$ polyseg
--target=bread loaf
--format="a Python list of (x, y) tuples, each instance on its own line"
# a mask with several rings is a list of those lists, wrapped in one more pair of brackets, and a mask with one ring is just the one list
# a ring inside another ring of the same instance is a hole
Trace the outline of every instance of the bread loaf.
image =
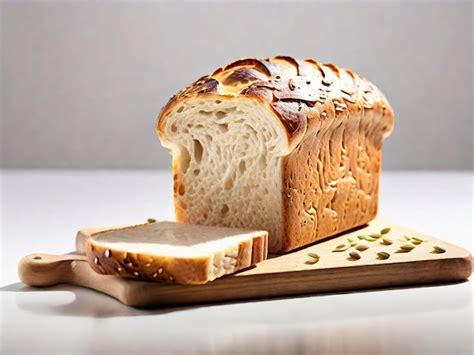
[(99, 273), (162, 282), (169, 282), (183, 284), (202, 284), (251, 266), (267, 258), (267, 232), (228, 228), (201, 226), (171, 222), (157, 222), (94, 233), (91, 237), (84, 238), (86, 258), (93, 269)]
[(351, 71), (332, 64), (321, 64), (312, 59), (299, 60), (289, 57), (280, 56), (268, 59), (243, 59), (220, 68), (210, 75), (202, 77), (171, 98), (160, 114), (157, 123), (157, 132), (163, 145), (172, 152), (175, 208), (177, 221), (208, 225), (269, 230), (269, 247), (271, 252), (284, 252), (367, 223), (376, 216), (383, 140), (392, 130), (394, 116), (391, 107), (381, 92), (369, 82)]

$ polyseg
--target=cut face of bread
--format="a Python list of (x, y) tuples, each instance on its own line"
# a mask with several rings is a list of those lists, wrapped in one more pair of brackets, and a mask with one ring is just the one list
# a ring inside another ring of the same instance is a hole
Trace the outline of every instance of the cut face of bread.
[(95, 234), (85, 241), (86, 256), (92, 268), (98, 273), (137, 278), (161, 282), (173, 282), (183, 284), (202, 284), (222, 276), (251, 266), (266, 259), (267, 253), (267, 232), (193, 225), (173, 222), (158, 222), (107, 231)]
[(160, 114), (157, 126), (157, 132), (163, 145), (172, 152), (175, 208), (177, 221), (207, 225), (260, 229), (269, 230), (269, 251), (274, 252), (288, 251), (367, 223), (376, 216), (383, 139), (391, 132), (393, 125), (393, 111), (384, 96), (374, 85), (351, 71), (332, 64), (322, 64), (310, 59), (300, 60), (289, 57), (275, 57), (264, 59), (242, 59), (218, 69), (210, 75), (201, 78), (172, 97)]
[(270, 242), (270, 249), (278, 249), (282, 235), (281, 158), (286, 152), (287, 146), (281, 138), (284, 128), (260, 104), (246, 98), (232, 101), (219, 101), (209, 98), (203, 98), (198, 100), (184, 103), (175, 109), (177, 115), (171, 115), (164, 128), (164, 135), (170, 139), (167, 145), (174, 153), (175, 176), (180, 176), (175, 185), (176, 207), (177, 220), (190, 223), (219, 226), (265, 229), (273, 236)]

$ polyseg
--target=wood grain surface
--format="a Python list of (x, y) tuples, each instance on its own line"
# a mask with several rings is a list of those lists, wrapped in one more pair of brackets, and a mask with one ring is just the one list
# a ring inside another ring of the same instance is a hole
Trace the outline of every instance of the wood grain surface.
[[(42, 254), (34, 254), (24, 257), (20, 262), (18, 268), (20, 279), (27, 285), (38, 287), (53, 286), (59, 284), (70, 284), (89, 288), (105, 293), (128, 305), (139, 307), (184, 305), (215, 302), (329, 292), (352, 291), (364, 289), (452, 282), (466, 280), (472, 273), (472, 258), (470, 253), (466, 250), (433, 237), (427, 236), (412, 230), (378, 218), (365, 227), (298, 250), (284, 255), (275, 255), (253, 268), (214, 281), (204, 285), (188, 286), (155, 283), (97, 274), (89, 266), (84, 256), (79, 253), (58, 256)], [(381, 241), (365, 242), (370, 248), (360, 252), (361, 257), (358, 261), (348, 255), (354, 248), (341, 252), (333, 252), (336, 246), (347, 242), (347, 237), (360, 241), (356, 236), (377, 233), (386, 226), (392, 229), (386, 236), (394, 242), (390, 245), (382, 245)], [(417, 236), (425, 241), (409, 252), (400, 252), (399, 248), (404, 242), (404, 236)], [(109, 228), (90, 228), (82, 230), (77, 235), (76, 244), (79, 252), (83, 243), (90, 233)], [(379, 259), (376, 253), (381, 250), (388, 252), (391, 256), (385, 260)], [(433, 244), (441, 245), (447, 252), (441, 253), (433, 252)], [(320, 257), (319, 262), (313, 263), (307, 253), (317, 253)]]

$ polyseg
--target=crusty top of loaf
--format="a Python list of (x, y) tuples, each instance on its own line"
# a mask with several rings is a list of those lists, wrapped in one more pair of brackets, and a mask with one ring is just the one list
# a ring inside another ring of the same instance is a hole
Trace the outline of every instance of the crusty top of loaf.
[(335, 119), (344, 114), (365, 110), (374, 110), (383, 114), (373, 116), (382, 118), (380, 123), (385, 134), (389, 133), (393, 126), (393, 111), (381, 91), (364, 78), (347, 69), (341, 68), (334, 64), (323, 64), (311, 59), (300, 60), (287, 56), (277, 56), (272, 58), (258, 59), (251, 58), (238, 60), (230, 64), (219, 68), (211, 74), (200, 78), (172, 97), (160, 113), (157, 129), (160, 133), (160, 123), (170, 108), (183, 100), (202, 95), (217, 95), (224, 98), (231, 98), (239, 96), (254, 97), (270, 107), (274, 112), (285, 128), (290, 142), (300, 141), (306, 131), (308, 124), (312, 119), (323, 120), (330, 118)]

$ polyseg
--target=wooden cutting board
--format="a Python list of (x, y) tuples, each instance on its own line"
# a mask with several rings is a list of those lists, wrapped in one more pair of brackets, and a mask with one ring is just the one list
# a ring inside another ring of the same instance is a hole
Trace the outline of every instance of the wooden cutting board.
[[(381, 219), (376, 219), (366, 227), (327, 240), (284, 255), (274, 256), (252, 268), (233, 275), (226, 276), (204, 285), (188, 286), (154, 283), (97, 274), (89, 266), (84, 256), (78, 253), (58, 256), (43, 254), (34, 254), (24, 257), (19, 264), (19, 277), (27, 285), (40, 287), (67, 284), (85, 287), (110, 295), (126, 305), (141, 307), (152, 306), (169, 306), (306, 294), (328, 292), (351, 291), (365, 289), (450, 282), (466, 280), (472, 273), (472, 257), (467, 250)], [(382, 245), (380, 241), (365, 242), (370, 248), (359, 253), (362, 259), (355, 260), (347, 254), (355, 248), (340, 252), (333, 252), (336, 246), (347, 242), (347, 238), (358, 240), (357, 236), (378, 232), (385, 227), (392, 228), (387, 237), (394, 242), (390, 245)], [(419, 237), (425, 241), (409, 252), (397, 252), (405, 235)], [(84, 229), (78, 234), (77, 246), (80, 251), (85, 237), (99, 229)], [(308, 253), (316, 253), (321, 256), (317, 263), (309, 263)], [(376, 252), (382, 250), (391, 254), (388, 259), (382, 260), (377, 257)], [(443, 246), (446, 252), (440, 254), (433, 252), (433, 243)]]

